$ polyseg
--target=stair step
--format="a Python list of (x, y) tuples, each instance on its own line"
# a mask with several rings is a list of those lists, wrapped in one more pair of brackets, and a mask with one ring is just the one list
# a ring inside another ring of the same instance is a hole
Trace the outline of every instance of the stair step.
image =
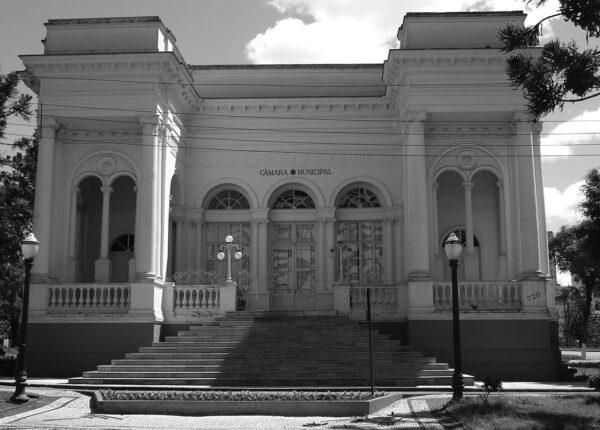
[[(370, 385), (370, 353), (368, 328), (347, 318), (332, 316), (297, 316), (259, 312), (247, 314), (228, 314), (190, 326), (189, 330), (179, 331), (176, 336), (167, 336), (164, 341), (140, 348), (137, 352), (128, 353), (122, 358), (112, 360), (110, 365), (99, 365), (96, 370), (85, 372), (81, 378), (71, 378), (70, 383), (91, 384), (107, 384), (229, 386), (332, 386), (346, 387)], [(420, 351), (375, 331), (372, 336), (376, 384), (382, 386), (449, 384), (454, 371), (445, 363), (437, 363), (435, 357), (425, 357)]]

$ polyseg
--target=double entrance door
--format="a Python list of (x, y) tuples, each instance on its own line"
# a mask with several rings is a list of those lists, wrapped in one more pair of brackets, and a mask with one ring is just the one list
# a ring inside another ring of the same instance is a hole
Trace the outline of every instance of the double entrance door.
[(271, 293), (271, 310), (288, 311), (313, 310), (315, 305), (315, 224), (304, 222), (274, 222), (271, 227), (273, 257)]

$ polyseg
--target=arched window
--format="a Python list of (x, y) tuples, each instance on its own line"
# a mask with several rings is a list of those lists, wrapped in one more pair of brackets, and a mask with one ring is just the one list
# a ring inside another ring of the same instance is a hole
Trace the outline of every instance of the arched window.
[(114, 252), (119, 251), (123, 251), (134, 252), (134, 234), (125, 234), (118, 237), (113, 243), (110, 250)]
[(215, 195), (210, 201), (207, 209), (225, 210), (232, 209), (249, 209), (250, 207), (249, 203), (245, 196), (241, 193), (235, 190), (228, 189), (220, 192)]
[(379, 200), (375, 194), (371, 191), (363, 187), (357, 187), (350, 190), (343, 195), (338, 206), (340, 208), (372, 208), (381, 207)]
[(312, 199), (306, 192), (298, 190), (293, 189), (282, 192), (278, 197), (273, 206), (273, 209), (314, 209), (315, 205)]

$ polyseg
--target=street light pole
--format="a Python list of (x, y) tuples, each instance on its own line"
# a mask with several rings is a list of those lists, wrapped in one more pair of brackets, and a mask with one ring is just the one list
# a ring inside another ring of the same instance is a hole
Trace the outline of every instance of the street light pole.
[(451, 270), (452, 290), (452, 308), (453, 330), (454, 367), (454, 369), (451, 383), (453, 391), (453, 395), (452, 400), (457, 401), (463, 397), (464, 386), (462, 372), (461, 352), (460, 331), (459, 311), (458, 288), (457, 274), (458, 260), (462, 251), (462, 245), (455, 233), (452, 233), (445, 242), (445, 249)]
[(226, 235), (225, 240), (226, 244), (220, 247), (216, 257), (220, 260), (223, 260), (225, 257), (225, 250), (227, 254), (227, 283), (232, 283), (231, 264), (231, 253), (234, 252), (234, 257), (237, 261), (242, 258), (242, 253), (240, 249), (239, 245), (232, 243), (234, 238), (230, 235)]
[(15, 391), (10, 399), (11, 403), (24, 403), (30, 400), (25, 391), (27, 382), (26, 361), (26, 344), (28, 317), (30, 282), (30, 272), (39, 247), (39, 243), (33, 233), (29, 233), (22, 243), (22, 251), (24, 259), (25, 271), (25, 275), (23, 297), (21, 313), (21, 322), (19, 328), (19, 349), (15, 377)]

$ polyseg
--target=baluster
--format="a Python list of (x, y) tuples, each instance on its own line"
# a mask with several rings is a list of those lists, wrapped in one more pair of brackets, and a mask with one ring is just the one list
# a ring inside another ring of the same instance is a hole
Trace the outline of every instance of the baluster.
[(67, 292), (65, 288), (62, 288), (61, 291), (61, 307), (66, 307), (67, 299)]
[(510, 285), (510, 290), (509, 288), (510, 296), (510, 305), (515, 305), (516, 303), (515, 296), (515, 291), (514, 284), (512, 285)]
[(87, 287), (83, 287), (82, 290), (82, 304), (81, 302), (82, 307), (86, 307), (87, 303), (88, 295), (88, 289)]
[(197, 299), (197, 305), (200, 310), (204, 309), (203, 308), (204, 294), (203, 290), (199, 287), (197, 291), (198, 294)]
[(220, 291), (219, 289), (215, 289), (215, 306), (218, 310), (220, 307)]
[(125, 287), (123, 293), (123, 306), (127, 308), (128, 306), (129, 308), (129, 287)]
[(120, 307), (121, 305), (122, 290), (121, 287), (117, 287), (116, 294), (116, 307)]
[(72, 307), (73, 305), (73, 289), (69, 287), (67, 290), (67, 303), (68, 307)]
[(198, 298), (198, 292), (196, 288), (194, 288), (192, 292), (192, 308), (195, 309), (199, 307), (199, 304), (197, 300)]
[(213, 288), (210, 293), (210, 296), (211, 308), (214, 309), (216, 304), (216, 289)]
[(114, 287), (110, 287), (109, 291), (110, 299), (110, 307), (114, 307), (115, 303), (114, 298), (115, 300), (115, 289)]
[(79, 305), (81, 294), (81, 292), (80, 288), (76, 288), (75, 291), (75, 306), (78, 307)]
[(209, 299), (208, 294), (209, 296), (209, 293), (207, 289), (204, 289), (203, 292), (202, 305), (202, 309), (207, 309), (208, 307)]
[(186, 309), (189, 309), (190, 303), (190, 298), (191, 294), (189, 289), (185, 291), (185, 303)]
[(433, 301), (434, 307), (440, 306), (439, 305), (439, 295), (438, 297), (439, 291), (439, 285), (435, 284), (433, 286)]
[(47, 306), (48, 308), (52, 307), (53, 294), (53, 290), (50, 286), (49, 288), (49, 298)]
[(108, 289), (105, 287), (102, 288), (103, 303), (103, 307), (107, 307), (108, 301)]

